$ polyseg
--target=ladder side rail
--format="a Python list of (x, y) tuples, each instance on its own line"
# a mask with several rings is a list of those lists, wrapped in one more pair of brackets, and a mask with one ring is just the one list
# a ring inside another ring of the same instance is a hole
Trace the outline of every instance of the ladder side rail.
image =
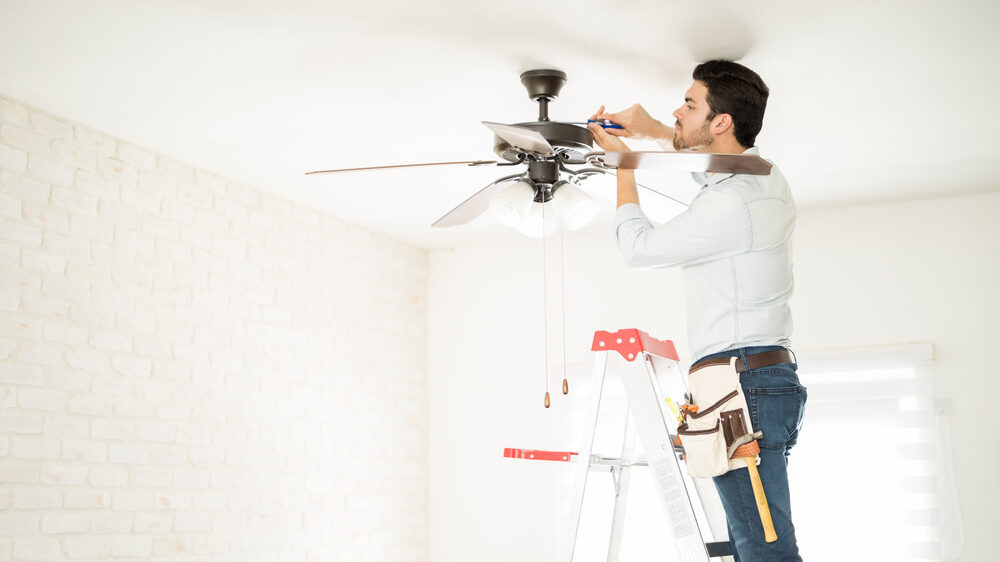
[[(713, 542), (728, 542), (729, 538), (723, 505), (713, 482), (711, 478), (694, 478), (686, 474), (685, 475), (689, 490), (693, 489), (698, 501), (694, 504), (702, 509), (696, 514), (708, 526)], [(722, 558), (731, 561), (732, 557)]]
[(564, 520), (571, 521), (571, 531), (566, 540), (565, 552), (562, 559), (566, 562), (572, 562), (578, 535), (580, 522), (582, 515), (587, 479), (590, 469), (592, 453), (599, 415), (599, 411), (606, 375), (606, 370), (609, 352), (604, 351), (596, 353), (592, 374), (591, 395), (589, 408), (590, 418), (583, 434), (584, 438), (583, 446), (578, 457), (579, 462), (574, 471), (573, 477), (575, 497), (571, 498), (575, 508)]
[[(725, 542), (729, 540), (724, 510), (717, 491), (711, 479), (695, 478), (688, 475), (685, 467), (682, 472), (687, 489), (693, 492), (698, 501), (692, 501), (696, 516), (701, 524), (700, 528), (704, 531), (707, 527), (713, 541)], [(678, 362), (651, 354), (647, 365), (658, 384), (659, 390), (663, 393), (660, 398), (671, 397), (678, 403), (688, 391), (687, 379)], [(674, 420), (664, 407), (664, 401), (660, 400), (661, 409), (664, 409), (664, 416), (669, 420)], [(670, 435), (676, 439), (676, 431), (671, 431)]]
[[(616, 495), (612, 520), (607, 562), (618, 562), (620, 555), (627, 503), (631, 480), (632, 470), (630, 464), (626, 464), (620, 468), (615, 485)], [(630, 408), (626, 405), (624, 431), (621, 458), (629, 463), (633, 461), (635, 446), (636, 430), (633, 418), (630, 413)]]
[(696, 517), (693, 505), (685, 483), (669, 432), (665, 401), (659, 389), (654, 370), (650, 366), (648, 357), (643, 353), (644, 369), (623, 369), (622, 378), (630, 408), (633, 413), (657, 490), (666, 516), (673, 530), (675, 547), (680, 561), (685, 562), (708, 562), (709, 558), (705, 541)]

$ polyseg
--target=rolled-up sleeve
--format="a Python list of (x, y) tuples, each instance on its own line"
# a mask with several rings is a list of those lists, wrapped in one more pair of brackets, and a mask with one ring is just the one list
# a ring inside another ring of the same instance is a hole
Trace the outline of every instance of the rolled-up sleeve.
[(698, 196), (688, 209), (661, 226), (654, 226), (636, 204), (624, 204), (616, 210), (616, 234), (618, 246), (627, 266), (637, 268), (652, 268), (688, 265), (738, 254), (750, 249), (752, 234), (748, 211), (739, 196), (726, 190), (709, 188)]

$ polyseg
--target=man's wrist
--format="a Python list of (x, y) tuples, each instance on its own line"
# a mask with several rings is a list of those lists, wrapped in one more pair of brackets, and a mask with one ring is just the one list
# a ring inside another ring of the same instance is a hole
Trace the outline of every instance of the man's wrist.
[(617, 207), (630, 203), (639, 203), (634, 171), (632, 170), (624, 170), (620, 169), (616, 171), (617, 179)]
[(642, 140), (663, 141), (663, 140), (672, 141), (673, 135), (673, 128), (665, 125), (658, 120), (653, 120), (653, 122), (649, 124), (648, 128), (644, 130), (640, 133), (635, 135), (635, 138)]

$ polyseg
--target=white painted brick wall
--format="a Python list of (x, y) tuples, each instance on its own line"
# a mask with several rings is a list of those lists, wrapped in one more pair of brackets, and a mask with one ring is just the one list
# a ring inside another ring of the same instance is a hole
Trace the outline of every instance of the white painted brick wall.
[(426, 263), (425, 253), (267, 194), (8, 99), (0, 98), (0, 560), (24, 560), (419, 561), (427, 558)]

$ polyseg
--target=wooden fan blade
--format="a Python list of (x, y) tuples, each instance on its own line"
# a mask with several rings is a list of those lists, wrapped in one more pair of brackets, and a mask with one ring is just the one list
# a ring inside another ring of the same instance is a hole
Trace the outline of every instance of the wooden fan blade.
[(501, 178), (481, 189), (456, 207), (434, 222), (431, 226), (439, 228), (456, 226), (466, 224), (480, 215), (487, 210), (491, 199), (505, 183), (522, 178), (524, 174), (517, 174)]
[(514, 147), (527, 151), (536, 153), (547, 156), (554, 154), (554, 150), (547, 140), (538, 132), (527, 128), (491, 122), (483, 121), (483, 125)]
[(605, 164), (618, 169), (650, 169), (671, 171), (733, 173), (756, 175), (769, 175), (772, 165), (759, 156), (750, 154), (727, 154), (684, 152), (660, 152), (639, 151), (635, 152), (606, 152), (602, 158)]
[(484, 165), (497, 164), (496, 161), (475, 160), (473, 161), (459, 161), (428, 163), (408, 164), (379, 166), (365, 167), (338, 169), (321, 170), (306, 172), (306, 175), (322, 174), (371, 170), (417, 167), (455, 165), (460, 165), (479, 166)]

